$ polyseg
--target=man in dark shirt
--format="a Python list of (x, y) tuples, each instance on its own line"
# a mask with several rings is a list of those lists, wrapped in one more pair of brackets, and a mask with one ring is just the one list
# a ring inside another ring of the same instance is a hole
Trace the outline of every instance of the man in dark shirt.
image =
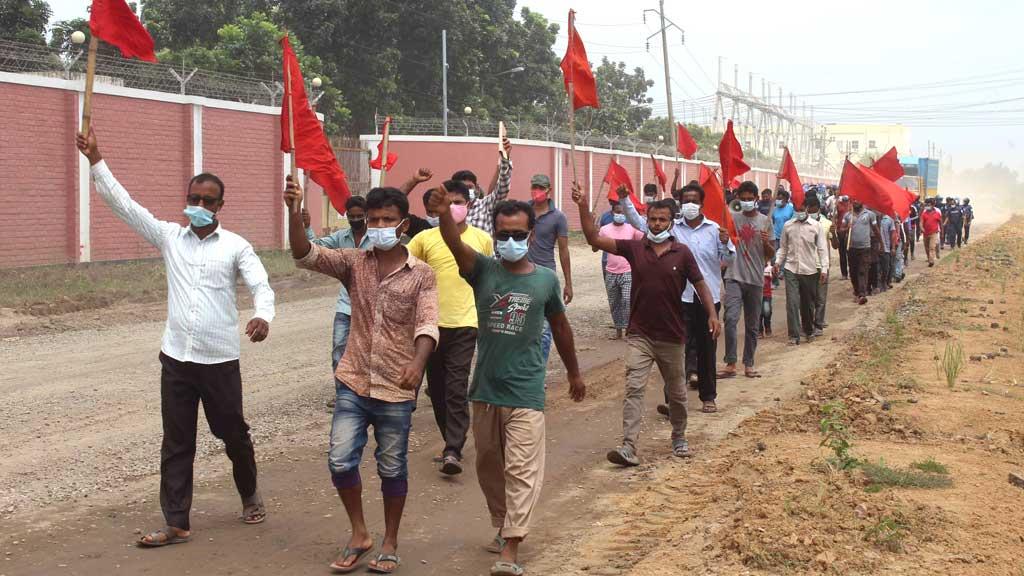
[(655, 201), (647, 206), (647, 236), (641, 240), (616, 240), (599, 236), (586, 196), (577, 182), (573, 187), (573, 199), (578, 206), (582, 229), (590, 246), (623, 257), (630, 263), (633, 281), (630, 319), (627, 335), (629, 351), (626, 363), (626, 394), (623, 411), (623, 446), (608, 452), (608, 460), (623, 467), (639, 465), (636, 449), (644, 410), (644, 391), (653, 364), (657, 363), (669, 394), (669, 418), (672, 425), (672, 444), (674, 456), (682, 457), (691, 456), (685, 436), (687, 415), (683, 360), (686, 326), (680, 301), (687, 282), (692, 283), (707, 315), (707, 328), (716, 340), (719, 334), (720, 327), (712, 296), (703, 278), (696, 260), (688, 248), (670, 235), (674, 213), (670, 200)]
[(955, 198), (947, 198), (947, 206), (944, 217), (945, 241), (950, 247), (961, 247), (962, 243), (963, 223), (963, 212)]

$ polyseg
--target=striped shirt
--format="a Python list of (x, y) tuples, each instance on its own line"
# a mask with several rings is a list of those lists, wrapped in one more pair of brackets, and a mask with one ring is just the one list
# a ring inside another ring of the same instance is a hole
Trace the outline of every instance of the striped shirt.
[(253, 317), (271, 322), (275, 315), (275, 295), (270, 286), (265, 268), (249, 243), (240, 236), (220, 227), (202, 240), (188, 227), (175, 223), (158, 220), (146, 209), (134, 201), (112, 174), (105, 162), (101, 161), (90, 169), (99, 196), (110, 206), (113, 213), (160, 251), (166, 266), (168, 294), (168, 313), (161, 349), (164, 354), (179, 361), (203, 364), (216, 364), (238, 359), (240, 348), (236, 291), (238, 276), (243, 279), (253, 296), (255, 311)]
[(498, 203), (506, 199), (509, 193), (512, 173), (512, 162), (502, 157), (500, 161), (499, 171), (496, 189), (486, 196), (475, 200), (469, 210), (466, 221), (472, 226), (480, 229), (493, 237), (493, 220), (494, 210)]

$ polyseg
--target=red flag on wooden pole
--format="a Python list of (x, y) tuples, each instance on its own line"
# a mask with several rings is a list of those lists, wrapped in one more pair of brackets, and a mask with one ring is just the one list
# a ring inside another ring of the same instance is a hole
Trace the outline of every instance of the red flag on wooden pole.
[(905, 172), (899, 161), (896, 148), (892, 147), (888, 152), (874, 162), (871, 168), (877, 173), (894, 182), (903, 176)]
[(677, 150), (685, 159), (692, 159), (699, 147), (691, 135), (682, 123), (677, 123)]
[(91, 7), (89, 26), (93, 36), (118, 48), (121, 52), (123, 57), (128, 58), (136, 57), (142, 60), (153, 62), (158, 62), (154, 50), (154, 41), (125, 0), (93, 0)]
[(840, 188), (843, 194), (882, 214), (897, 215), (904, 220), (908, 217), (910, 205), (915, 197), (903, 188), (879, 174), (870, 168), (854, 164), (847, 159), (844, 166), (840, 182)]
[(668, 186), (667, 176), (660, 164), (655, 158), (654, 154), (651, 154), (651, 159), (655, 174), (659, 184), (662, 192), (664, 193)]
[(619, 199), (617, 191), (620, 186), (624, 186), (627, 190), (631, 201), (638, 211), (644, 209), (645, 207), (636, 196), (634, 188), (628, 173), (626, 169), (614, 160), (611, 160), (604, 180), (609, 186), (608, 200), (618, 201)]
[(590, 66), (584, 45), (575, 27), (574, 20), (575, 12), (570, 9), (568, 29), (569, 40), (566, 51), (560, 65), (563, 72), (565, 87), (570, 98), (573, 110), (588, 106), (599, 108), (599, 103), (595, 78)]
[(703, 212), (706, 217), (726, 228), (733, 241), (737, 243), (737, 232), (726, 203), (724, 191), (714, 170), (701, 163), (698, 178), (698, 182), (704, 190), (705, 196), (703, 207)]
[(780, 179), (788, 181), (790, 185), (790, 199), (795, 209), (799, 210), (803, 205), (805, 196), (801, 181), (791, 155), (787, 147), (785, 147), (783, 159), (777, 177)]
[(727, 124), (727, 128), (721, 140), (719, 147), (719, 152), (722, 174), (722, 182), (731, 182), (733, 178), (741, 176), (751, 169), (743, 160), (744, 159), (742, 148), (735, 136), (733, 129), (733, 123), (730, 119)]
[[(377, 157), (370, 161), (370, 169), (381, 170), (382, 163), (382, 159), (385, 153), (385, 141), (390, 134), (390, 125), (392, 120), (389, 115), (384, 122), (383, 132), (384, 136), (378, 146), (378, 153)], [(387, 162), (385, 170), (390, 171), (397, 161), (398, 157), (396, 153), (387, 151)]]
[[(332, 205), (341, 214), (345, 214), (345, 203), (351, 195), (345, 174), (341, 167), (317, 117), (309, 104), (302, 75), (297, 58), (286, 35), (280, 41), (283, 51), (283, 63), (285, 83), (285, 96), (282, 101), (281, 121), (282, 133), (281, 147), (282, 152), (291, 152), (297, 167), (307, 171), (311, 179), (324, 189)], [(293, 117), (294, 137), (289, 129), (289, 116)]]

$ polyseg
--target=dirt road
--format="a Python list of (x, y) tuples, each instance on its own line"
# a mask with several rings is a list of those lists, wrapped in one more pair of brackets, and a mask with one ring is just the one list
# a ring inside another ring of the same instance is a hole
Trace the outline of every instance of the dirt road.
[[(160, 435), (157, 356), (163, 323), (153, 320), (0, 341), (0, 449), (5, 457), (0, 472), (0, 576), (20, 574), (261, 574), (324, 573), (347, 533), (347, 520), (329, 482), (325, 459), (329, 415), (323, 406), (330, 393), (328, 342), (334, 297), (330, 295), (281, 305), (268, 342), (259, 345), (243, 344), (242, 363), (246, 410), (257, 444), (261, 486), (271, 510), (267, 524), (243, 527), (226, 459), (209, 433), (201, 429), (193, 515), (194, 541), (189, 545), (142, 551), (131, 545), (137, 532), (162, 525), (157, 496)], [(604, 461), (604, 453), (620, 436), (623, 344), (607, 342), (608, 313), (596, 255), (574, 250), (577, 301), (569, 309), (590, 391), (587, 402), (577, 405), (567, 401), (557, 365), (553, 367), (548, 410), (548, 472), (536, 528), (524, 547), (524, 561), (538, 560), (536, 575), (560, 572), (541, 551), (572, 543), (580, 528), (598, 519), (603, 497), (630, 492), (653, 475), (658, 466), (671, 462), (668, 424), (650, 411), (641, 443), (645, 464), (635, 470), (616, 470)], [(404, 574), (485, 574), (493, 558), (480, 547), (493, 535), (473, 471), (452, 480), (441, 478), (429, 460), (442, 446), (426, 398), (421, 398), (410, 446), (410, 494), (400, 542)], [(762, 342), (758, 352), (763, 379), (721, 381), (718, 415), (691, 412), (689, 436), (696, 451), (708, 450), (748, 417), (798, 393), (801, 376), (823, 365), (834, 354), (834, 340), (861, 323), (877, 322), (888, 294), (859, 309), (848, 296), (848, 284), (836, 280), (830, 290), (828, 337), (794, 349), (784, 345), (784, 298), (776, 292), (776, 338)], [(383, 530), (372, 458), (364, 458), (369, 520), (375, 534)], [(652, 539), (671, 519), (652, 511), (650, 522), (637, 527)], [(661, 382), (653, 378), (648, 396), (649, 409), (657, 402)], [(626, 562), (635, 550), (626, 544), (609, 562)], [(921, 269), (920, 255), (911, 273)], [(472, 440), (466, 454), (472, 463)]]

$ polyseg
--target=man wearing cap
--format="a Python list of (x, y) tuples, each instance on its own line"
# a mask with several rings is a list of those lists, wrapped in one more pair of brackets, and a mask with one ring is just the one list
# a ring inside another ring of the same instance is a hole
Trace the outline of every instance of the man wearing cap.
[[(527, 257), (531, 263), (556, 271), (554, 249), (557, 243), (560, 263), (564, 276), (563, 299), (565, 304), (569, 304), (573, 297), (571, 266), (568, 244), (568, 226), (566, 216), (556, 208), (550, 196), (551, 182), (547, 175), (538, 174), (531, 177), (531, 205), (534, 211), (536, 222), (530, 241)], [(550, 325), (546, 324), (542, 339), (542, 348), (545, 362), (549, 356), (552, 340)]]

